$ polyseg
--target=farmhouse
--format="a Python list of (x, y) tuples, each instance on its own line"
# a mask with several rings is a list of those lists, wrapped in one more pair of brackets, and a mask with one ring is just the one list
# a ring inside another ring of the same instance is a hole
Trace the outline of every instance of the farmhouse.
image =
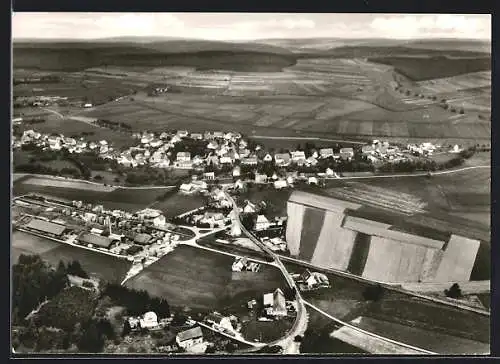
[(135, 243), (141, 245), (147, 245), (151, 243), (152, 237), (151, 235), (144, 233), (140, 233), (135, 235), (134, 240)]
[(269, 228), (270, 224), (269, 220), (263, 215), (258, 215), (255, 225), (255, 230), (259, 231), (266, 230)]
[(230, 157), (226, 156), (222, 156), (220, 159), (220, 163), (223, 164), (232, 164), (233, 162), (233, 161)]
[(177, 334), (176, 341), (179, 346), (180, 347), (185, 349), (195, 345), (203, 342), (203, 334), (201, 328), (198, 326), (195, 327), (184, 331), (182, 331)]
[(66, 226), (38, 219), (32, 219), (28, 224), (23, 227), (33, 231), (46, 234), (50, 236), (57, 237), (61, 237), (66, 230), (67, 230)]
[(350, 159), (354, 156), (354, 152), (353, 148), (341, 148), (340, 151), (340, 156), (343, 160), (347, 160)]
[(266, 154), (265, 155), (263, 159), (264, 162), (271, 162), (273, 160), (272, 156), (268, 153)]
[(241, 173), (241, 169), (240, 166), (236, 166), (233, 168), (232, 175), (234, 177), (240, 177)]
[(246, 213), (254, 213), (256, 210), (256, 205), (249, 201), (246, 201), (246, 203), (243, 209), (243, 212)]
[(277, 153), (279, 154), (275, 154), (274, 159), (275, 157), (275, 164), (278, 166), (288, 166), (290, 163), (291, 159), (290, 154), (286, 153)]
[(207, 180), (215, 180), (215, 173), (213, 172), (205, 172), (203, 175), (203, 177)]
[(255, 157), (249, 157), (243, 158), (241, 159), (241, 163), (245, 165), (257, 165), (258, 162), (257, 157), (253, 156)]
[(324, 159), (325, 158), (333, 157), (333, 149), (331, 148), (323, 148), (319, 150), (319, 157)]
[(207, 149), (217, 150), (219, 147), (218, 143), (214, 140), (213, 140), (209, 142), (207, 146)]
[(151, 311), (150, 312), (146, 312), (140, 320), (140, 324), (141, 328), (146, 329), (150, 329), (158, 327), (158, 319), (156, 313), (155, 313)]
[(234, 331), (234, 328), (229, 317), (226, 317), (217, 312), (216, 312), (209, 314), (205, 319), (206, 322), (212, 325), (213, 328), (217, 330), (225, 330)]
[(190, 136), (193, 139), (197, 140), (201, 140), (203, 139), (203, 135), (200, 133), (191, 133)]
[(370, 155), (374, 153), (375, 152), (375, 148), (371, 145), (365, 145), (363, 146), (362, 147), (362, 154), (365, 155)]
[(177, 131), (176, 135), (182, 138), (187, 137), (189, 135), (188, 131), (184, 130), (181, 130)]
[(316, 166), (318, 164), (318, 160), (314, 157), (312, 156), (306, 159), (306, 164), (310, 166)]
[(292, 161), (297, 162), (301, 160), (305, 160), (306, 159), (305, 152), (303, 151), (292, 151), (291, 154)]
[(107, 237), (90, 233), (82, 233), (78, 238), (78, 242), (81, 244), (86, 245), (90, 245), (96, 247), (104, 248), (107, 249), (111, 249), (116, 242)]
[(268, 177), (266, 174), (263, 174), (255, 173), (255, 183), (267, 183)]
[(187, 162), (191, 161), (191, 153), (189, 152), (178, 152), (176, 156), (176, 161), (179, 162)]
[(318, 272), (311, 272), (307, 269), (300, 277), (300, 281), (301, 281), (306, 284), (307, 289), (312, 290), (312, 289), (323, 288), (323, 287), (327, 288), (330, 286), (329, 281), (326, 275), (323, 274)]
[(287, 314), (286, 302), (285, 297), (283, 292), (279, 287), (272, 293), (264, 294), (263, 299), (263, 304), (267, 314), (270, 316), (286, 316)]
[(280, 180), (282, 179), (274, 181), (274, 188), (277, 189), (281, 189), (289, 187), (286, 180)]

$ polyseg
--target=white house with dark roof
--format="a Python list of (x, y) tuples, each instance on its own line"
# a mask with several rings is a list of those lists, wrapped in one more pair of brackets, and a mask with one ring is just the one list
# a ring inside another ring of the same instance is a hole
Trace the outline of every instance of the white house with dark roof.
[(278, 166), (287, 166), (290, 164), (291, 160), (290, 154), (288, 153), (278, 153), (274, 155), (275, 163)]
[(245, 165), (256, 165), (258, 164), (258, 160), (256, 156), (253, 156), (251, 157), (242, 158), (241, 160), (241, 163)]
[(341, 148), (340, 151), (340, 157), (345, 160), (351, 159), (354, 155), (354, 151), (353, 148), (349, 148), (351, 147), (347, 148)]
[(271, 162), (273, 159), (273, 157), (268, 153), (263, 157), (263, 161), (266, 162)]
[(176, 341), (179, 346), (180, 347), (185, 349), (195, 345), (203, 342), (203, 334), (201, 328), (198, 326), (195, 327), (184, 331), (182, 331), (177, 334)]
[(266, 309), (266, 313), (271, 316), (287, 316), (286, 300), (283, 292), (279, 287), (272, 293), (264, 294), (263, 299), (264, 308)]
[(255, 230), (258, 231), (266, 230), (269, 228), (270, 224), (269, 220), (263, 215), (258, 215), (255, 225)]
[(334, 153), (332, 148), (323, 148), (319, 150), (319, 154), (320, 158), (326, 158), (333, 157)]
[(189, 152), (178, 152), (176, 156), (176, 161), (179, 162), (187, 162), (191, 161), (191, 153)]
[(297, 161), (303, 159), (305, 160), (306, 159), (305, 152), (303, 151), (292, 151), (291, 154), (292, 161), (296, 162)]

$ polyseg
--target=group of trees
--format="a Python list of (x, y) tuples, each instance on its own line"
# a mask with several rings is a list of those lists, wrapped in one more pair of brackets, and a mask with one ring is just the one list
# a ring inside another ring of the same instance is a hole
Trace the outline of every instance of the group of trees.
[(39, 255), (26, 255), (22, 254), (19, 258), (17, 263), (13, 267), (12, 273), (13, 291), (13, 320), (14, 324), (23, 322), (25, 317), (40, 304), (46, 300), (54, 297), (69, 285), (66, 268), (62, 262), (58, 266), (55, 270), (44, 263)]
[(41, 174), (57, 176), (61, 175), (64, 176), (70, 176), (74, 178), (77, 178), (81, 176), (79, 169), (66, 167), (60, 169), (49, 167), (38, 163), (32, 164), (26, 163), (28, 164), (22, 164), (14, 165), (14, 172), (19, 173), (24, 173)]
[(46, 120), (46, 119), (38, 117), (34, 118), (28, 119), (23, 119), (23, 123), (26, 124), (32, 125), (35, 124), (40, 124), (45, 122)]
[(428, 159), (406, 160), (395, 163), (387, 163), (379, 167), (379, 171), (384, 172), (404, 172), (427, 171), (434, 171), (447, 169), (460, 166), (465, 162), (465, 159), (467, 159), (474, 155), (476, 148), (469, 148), (459, 153), (453, 158), (444, 162), (438, 163), (434, 160)]
[(139, 291), (125, 287), (115, 283), (106, 283), (101, 291), (102, 295), (108, 296), (116, 304), (126, 307), (128, 314), (133, 315), (141, 315), (148, 311), (153, 311), (160, 317), (168, 317), (170, 314), (170, 308), (168, 302), (164, 299), (156, 297), (151, 297), (145, 290)]
[(97, 119), (95, 122), (96, 125), (107, 128), (107, 129), (116, 130), (121, 130), (125, 129), (127, 131), (131, 131), (132, 127), (128, 124), (123, 122), (119, 122), (110, 120), (101, 119)]

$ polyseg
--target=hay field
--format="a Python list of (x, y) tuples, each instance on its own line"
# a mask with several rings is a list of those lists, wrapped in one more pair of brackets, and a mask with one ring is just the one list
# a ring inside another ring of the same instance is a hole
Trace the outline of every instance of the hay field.
[(258, 273), (246, 272), (232, 273), (231, 268), (234, 259), (229, 256), (187, 246), (179, 246), (173, 251), (145, 269), (126, 283), (127, 287), (146, 290), (151, 294), (166, 298), (171, 305), (222, 311), (226, 310), (237, 309), (241, 310), (242, 305), (246, 307), (247, 301), (274, 290), (279, 287), (284, 288), (286, 283), (279, 270), (269, 266), (262, 266)]

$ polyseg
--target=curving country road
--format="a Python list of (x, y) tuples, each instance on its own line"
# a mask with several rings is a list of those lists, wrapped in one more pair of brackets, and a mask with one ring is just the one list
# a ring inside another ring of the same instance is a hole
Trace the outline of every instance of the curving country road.
[(294, 280), (283, 264), (278, 256), (244, 227), (241, 221), (239, 213), (239, 209), (234, 199), (225, 191), (224, 191), (227, 198), (232, 204), (234, 213), (237, 218), (237, 221), (243, 234), (245, 235), (253, 242), (274, 259), (276, 265), (282, 273), (290, 287), (295, 290), (297, 307), (297, 315), (294, 323), (292, 327), (288, 332), (286, 336), (268, 344), (270, 346), (281, 346), (286, 354), (300, 354), (298, 345), (295, 341), (295, 337), (299, 335), (303, 336), (307, 328), (308, 320), (308, 316), (307, 311), (299, 290)]
[(341, 325), (350, 329), (362, 335), (366, 335), (379, 341), (387, 343), (396, 347), (408, 354), (438, 354), (427, 350), (409, 345), (405, 343), (394, 340), (372, 333), (349, 324), (322, 311), (318, 308), (303, 299), (297, 286), (294, 280), (281, 261), (280, 256), (276, 254), (258, 239), (244, 227), (241, 221), (237, 204), (227, 191), (224, 191), (228, 200), (232, 203), (234, 212), (243, 234), (244, 234), (274, 259), (276, 265), (280, 270), (291, 288), (295, 289), (297, 306), (297, 316), (293, 326), (286, 335), (286, 336), (268, 344), (268, 346), (282, 346), (284, 354), (300, 354), (299, 345), (294, 341), (297, 335), (303, 336), (307, 328), (308, 322), (308, 314), (306, 309), (306, 305), (316, 310), (325, 316)]

